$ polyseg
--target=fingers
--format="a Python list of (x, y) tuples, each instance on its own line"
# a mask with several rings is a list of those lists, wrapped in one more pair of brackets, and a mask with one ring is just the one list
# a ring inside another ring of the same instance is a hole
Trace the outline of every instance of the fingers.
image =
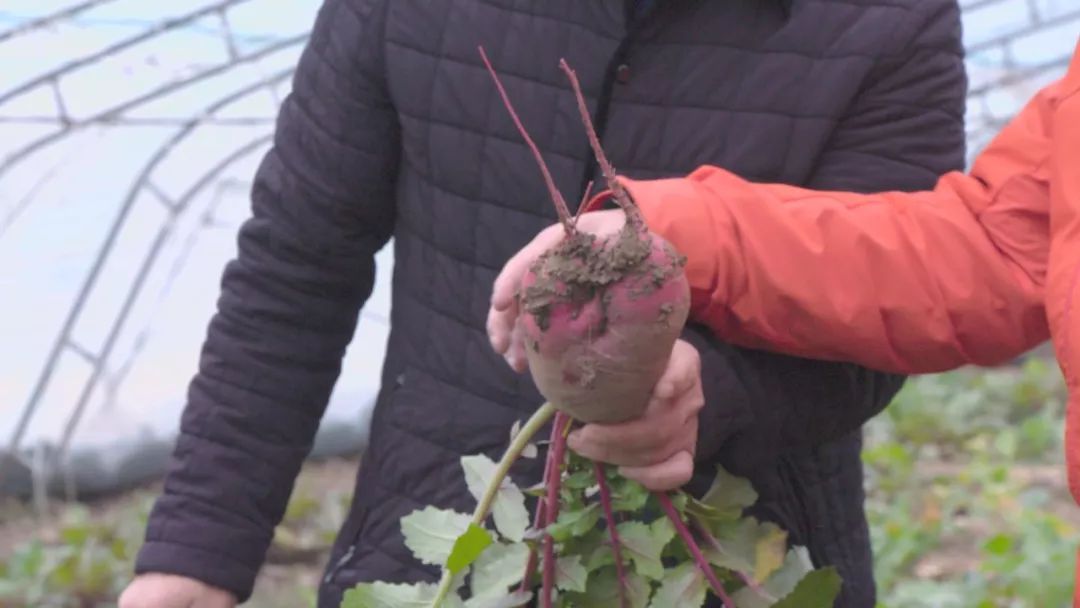
[(516, 294), (522, 279), (534, 261), (545, 251), (557, 243), (562, 236), (562, 226), (552, 226), (539, 233), (534, 239), (507, 262), (495, 280), (487, 321), (487, 331), (492, 348), (498, 353), (504, 355), (511, 366), (518, 371), (524, 371), (522, 365), (514, 362), (524, 362), (523, 352), (519, 348), (514, 352), (510, 352), (513, 342), (513, 334), (519, 314), (518, 304)]
[[(216, 595), (209, 600), (205, 607), (206, 608), (236, 608), (236, 603), (231, 597), (219, 595)], [(204, 608), (200, 605), (196, 604), (194, 608)]]
[(664, 372), (658, 381), (653, 393), (654, 397), (664, 400), (669, 400), (690, 390), (695, 383), (699, 383), (701, 371), (700, 357), (696, 349), (689, 343), (680, 339), (675, 342), (672, 353)]
[(619, 473), (625, 477), (641, 484), (651, 491), (666, 491), (678, 489), (690, 481), (693, 473), (693, 455), (688, 451), (682, 450), (659, 463), (651, 466), (637, 467), (624, 466), (619, 468)]
[(496, 311), (504, 311), (510, 309), (515, 302), (515, 293), (523, 276), (534, 261), (545, 251), (559, 242), (563, 235), (561, 226), (556, 225), (547, 228), (539, 233), (534, 239), (510, 259), (504, 266), (494, 283), (491, 302), (492, 309)]
[(700, 361), (696, 350), (686, 342), (678, 341), (667, 366), (643, 415), (635, 420), (609, 425), (589, 424), (573, 432), (568, 439), (568, 446), (580, 455), (595, 460), (628, 467), (642, 468), (665, 462), (680, 451), (686, 451), (692, 455), (696, 450), (698, 414), (704, 405), (704, 397), (700, 379)]
[(489, 309), (487, 321), (487, 331), (492, 348), (498, 353), (505, 356), (511, 345), (512, 335), (518, 316), (518, 308), (515, 300), (509, 306), (501, 310), (497, 310), (493, 307)]
[(197, 580), (180, 576), (152, 573), (137, 576), (122, 593), (118, 601), (119, 608), (236, 608), (236, 599), (231, 593), (205, 584)]
[(590, 424), (572, 433), (567, 439), (568, 447), (580, 455), (589, 459), (616, 465), (643, 466), (667, 457), (674, 448), (675, 431), (661, 431), (645, 418), (633, 422), (616, 425), (604, 425)]
[(528, 360), (525, 351), (526, 346), (524, 340), (520, 322), (514, 324), (511, 336), (509, 348), (505, 356), (511, 368), (518, 373), (522, 373), (528, 369)]
[(588, 424), (573, 432), (568, 438), (568, 446), (577, 453), (590, 459), (622, 466), (642, 467), (664, 460), (680, 450), (694, 451), (697, 438), (697, 415), (704, 403), (699, 383), (673, 401), (653, 399), (643, 417), (627, 422), (609, 425)]

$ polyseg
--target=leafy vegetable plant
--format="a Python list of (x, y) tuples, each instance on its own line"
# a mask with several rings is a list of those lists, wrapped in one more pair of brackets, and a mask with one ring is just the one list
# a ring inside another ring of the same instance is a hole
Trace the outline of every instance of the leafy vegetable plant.
[[(551, 606), (593, 608), (624, 606), (629, 608), (702, 606), (711, 592), (732, 608), (825, 608), (832, 605), (841, 583), (833, 568), (814, 570), (804, 548), (787, 549), (787, 534), (774, 525), (741, 515), (757, 498), (750, 484), (720, 469), (710, 491), (698, 501), (684, 493), (655, 494), (608, 468), (570, 453), (559, 472), (558, 516), (543, 528), (529, 526), (525, 495), (538, 495), (545, 510), (548, 489), (522, 490), (506, 479), (495, 481), (498, 465), (484, 456), (463, 456), (461, 464), (469, 489), (481, 505), (490, 497), (493, 525), (472, 515), (428, 507), (414, 512), (401, 520), (405, 543), (419, 561), (444, 567), (444, 583), (395, 584), (379, 582), (362, 584), (347, 592), (342, 608), (440, 607), (449, 608), (505, 608), (528, 605), (538, 595)], [(536, 586), (538, 568), (551, 583), (550, 589)]]

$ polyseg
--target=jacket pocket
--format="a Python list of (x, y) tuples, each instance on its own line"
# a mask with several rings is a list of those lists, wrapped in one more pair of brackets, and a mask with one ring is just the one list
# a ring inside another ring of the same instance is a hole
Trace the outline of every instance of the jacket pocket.
[[(356, 559), (370, 508), (368, 503), (370, 492), (362, 494), (365, 474), (361, 471), (354, 492), (359, 495), (353, 498), (355, 511), (351, 516), (352, 522), (347, 522), (341, 533), (349, 539), (344, 551), (332, 556), (321, 583), (327, 585), (340, 586), (338, 579), (341, 573), (349, 567)], [(386, 409), (392, 406), (394, 398), (406, 384), (406, 375), (404, 371), (395, 377), (392, 386), (379, 397), (371, 422), (368, 446), (364, 454), (371, 453), (373, 444), (378, 440), (375, 431)], [(364, 467), (362, 455), (360, 467)]]

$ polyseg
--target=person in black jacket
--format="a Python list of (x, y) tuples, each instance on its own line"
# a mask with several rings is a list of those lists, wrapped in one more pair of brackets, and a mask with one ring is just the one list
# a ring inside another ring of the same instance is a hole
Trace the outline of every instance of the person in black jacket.
[[(682, 175), (705, 163), (724, 167), (748, 179), (854, 192), (929, 188), (940, 174), (963, 166), (965, 77), (956, 0), (655, 0), (550, 0), (528, 3), (499, 0), (325, 0), (281, 111), (273, 146), (258, 169), (253, 190), (253, 216), (240, 230), (238, 256), (228, 265), (162, 495), (156, 503), (122, 608), (228, 607), (247, 598), (329, 397), (359, 312), (372, 287), (375, 252), (394, 239), (392, 324), (380, 392), (351, 510), (338, 536), (320, 589), (319, 608), (336, 608), (345, 589), (363, 581), (430, 581), (438, 573), (412, 560), (398, 529), (399, 518), (426, 503), (465, 511), (472, 506), (457, 460), (465, 454), (499, 455), (514, 421), (523, 419), (542, 402), (527, 375), (516, 374), (488, 344), (484, 324), (493, 278), (508, 258), (555, 218), (531, 156), (505, 113), (475, 50), (484, 45), (568, 199), (576, 200), (597, 173), (568, 87), (556, 64), (563, 56), (579, 73), (606, 150), (621, 173), (638, 179)], [(821, 565), (836, 565), (844, 579), (841, 608), (872, 608), (875, 596), (860, 460), (861, 425), (888, 404), (904, 379), (848, 364), (817, 362), (734, 348), (689, 325), (682, 336), (700, 358), (704, 405), (698, 416), (691, 492), (703, 491), (718, 463), (752, 481), (761, 496), (752, 514), (776, 522)], [(511, 473), (522, 485), (537, 482), (542, 459), (520, 462)], [(352, 344), (378, 356), (374, 345)]]

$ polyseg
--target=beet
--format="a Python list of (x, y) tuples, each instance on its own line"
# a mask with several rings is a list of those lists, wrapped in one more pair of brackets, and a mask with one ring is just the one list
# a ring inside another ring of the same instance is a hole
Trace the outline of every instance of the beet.
[(482, 57), (517, 128), (536, 157), (564, 231), (564, 239), (538, 258), (524, 277), (519, 290), (520, 324), (532, 378), (543, 396), (557, 408), (585, 423), (613, 423), (640, 417), (647, 405), (653, 389), (663, 372), (689, 313), (690, 293), (684, 271), (685, 261), (668, 242), (648, 230), (637, 207), (620, 183), (597, 138), (577, 77), (564, 60), (559, 64), (570, 80), (590, 143), (613, 198), (626, 215), (626, 223), (618, 233), (602, 237), (578, 231), (538, 149), (523, 126), (482, 48)]
[(522, 316), (520, 321), (532, 377), (543, 396), (576, 419), (585, 422), (613, 423), (638, 417), (645, 408), (687, 318), (689, 307), (689, 287), (682, 269), (683, 260), (668, 242), (628, 222), (618, 234), (603, 238), (577, 231), (540, 257), (523, 279), (520, 298)]

